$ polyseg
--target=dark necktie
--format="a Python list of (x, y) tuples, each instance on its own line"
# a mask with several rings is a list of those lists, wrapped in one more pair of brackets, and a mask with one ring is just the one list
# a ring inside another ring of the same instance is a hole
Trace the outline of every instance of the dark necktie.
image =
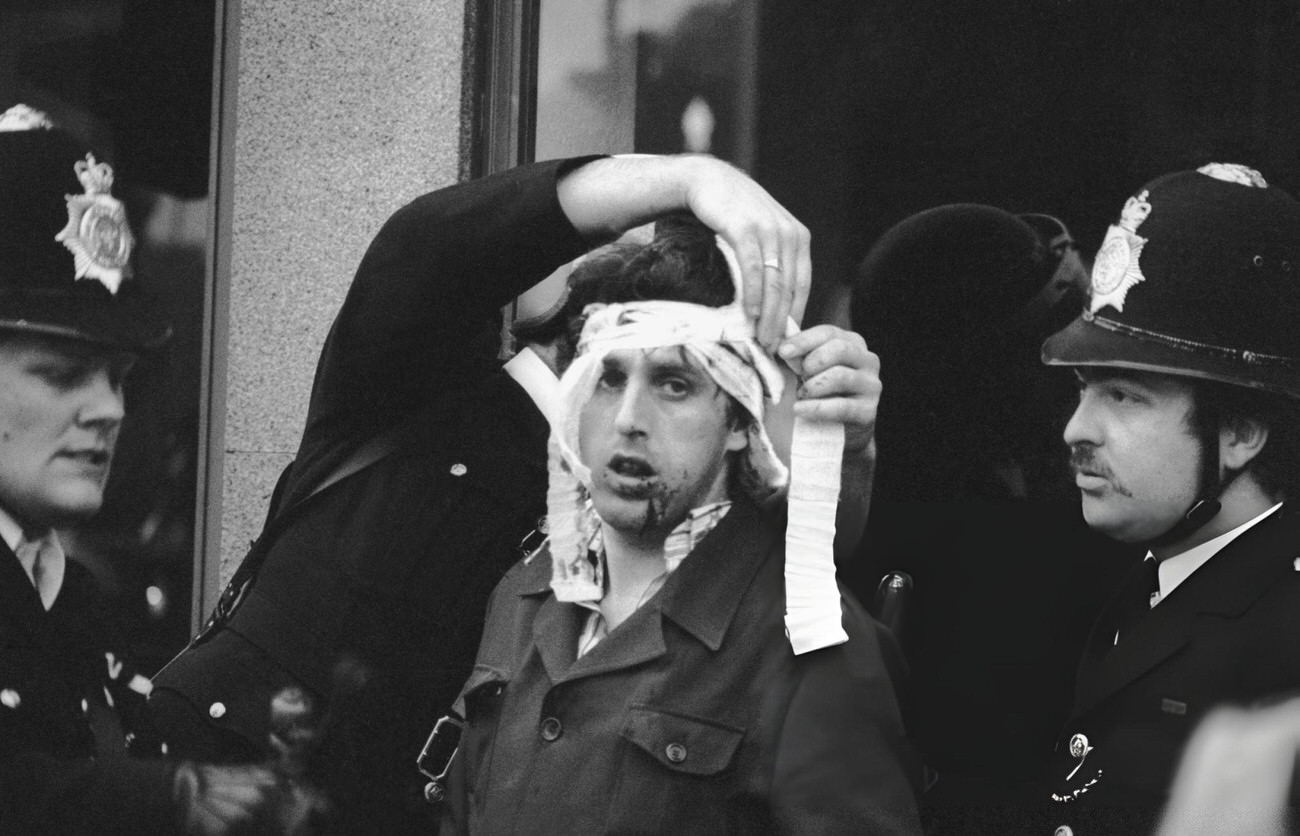
[(1138, 621), (1151, 611), (1150, 597), (1159, 589), (1158, 571), (1159, 561), (1149, 556), (1134, 571), (1124, 589), (1123, 599), (1119, 602), (1116, 618), (1118, 637), (1116, 644), (1127, 635)]

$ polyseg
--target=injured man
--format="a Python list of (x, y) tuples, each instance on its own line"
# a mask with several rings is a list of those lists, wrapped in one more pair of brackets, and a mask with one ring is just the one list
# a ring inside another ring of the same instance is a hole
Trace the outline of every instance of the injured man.
[(547, 543), (508, 573), (493, 594), (476, 663), (458, 704), (466, 725), (451, 767), (443, 832), (797, 833), (822, 832), (921, 833), (917, 804), (922, 768), (902, 724), (897, 700), (905, 668), (893, 639), (835, 581), (832, 547), (843, 434), (842, 426), (794, 417), (787, 468), (768, 433), (789, 388), (783, 368), (759, 346), (739, 303), (734, 255), (703, 226), (681, 219), (662, 224), (647, 244), (621, 245), (586, 260), (570, 278), (571, 294), (585, 314), (552, 420)]

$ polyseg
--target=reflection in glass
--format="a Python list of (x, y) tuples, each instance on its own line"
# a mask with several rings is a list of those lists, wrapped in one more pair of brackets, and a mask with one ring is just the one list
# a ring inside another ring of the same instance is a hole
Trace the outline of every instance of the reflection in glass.
[(135, 278), (160, 298), (174, 326), (174, 338), (161, 352), (141, 359), (127, 384), (127, 411), (103, 508), (94, 520), (75, 531), (60, 532), (69, 554), (90, 568), (121, 617), (140, 667), (151, 673), (175, 653), (189, 637), (194, 548), (201, 354), (209, 208), (208, 190), (214, 3), (191, 0), (111, 0), (91, 3), (53, 0), (0, 5), (0, 112), (18, 101), (35, 107), (103, 152), (117, 172), (117, 188), (139, 240), (134, 263)]
[(751, 0), (608, 0), (602, 5), (570, 0), (547, 0), (542, 6), (539, 36), (537, 159), (597, 151), (655, 153), (706, 151), (747, 168), (753, 161), (755, 75), (754, 4)]

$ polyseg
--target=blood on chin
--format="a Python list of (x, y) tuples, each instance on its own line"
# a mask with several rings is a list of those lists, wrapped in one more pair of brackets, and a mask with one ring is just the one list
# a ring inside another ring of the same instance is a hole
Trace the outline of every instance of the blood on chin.
[(623, 523), (620, 527), (626, 530), (635, 528), (639, 534), (648, 534), (661, 526), (669, 510), (670, 501), (674, 493), (657, 480), (647, 479), (633, 484), (626, 483), (611, 487), (611, 493), (624, 503), (641, 505), (640, 513), (634, 515), (623, 511), (617, 515)]

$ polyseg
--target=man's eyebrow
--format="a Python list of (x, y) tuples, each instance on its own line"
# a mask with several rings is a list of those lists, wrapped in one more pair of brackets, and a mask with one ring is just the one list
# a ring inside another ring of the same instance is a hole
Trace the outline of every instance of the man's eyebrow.
[(687, 354), (680, 346), (674, 351), (656, 352), (652, 354), (648, 358), (653, 370), (657, 372), (672, 372), (687, 373), (695, 375), (707, 375), (707, 371)]

